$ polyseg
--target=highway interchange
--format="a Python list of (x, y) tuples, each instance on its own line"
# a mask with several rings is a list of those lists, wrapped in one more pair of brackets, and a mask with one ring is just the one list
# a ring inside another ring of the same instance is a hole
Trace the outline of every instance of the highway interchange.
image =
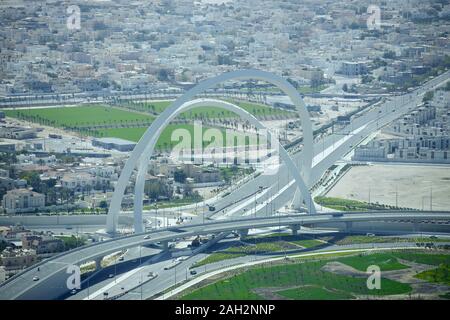
[[(223, 232), (275, 226), (301, 225), (311, 223), (317, 224), (331, 222), (389, 220), (419, 220), (428, 219), (449, 221), (449, 213), (404, 212), (389, 213), (347, 213), (337, 218), (330, 214), (265, 217), (268, 212), (274, 212), (292, 200), (295, 188), (291, 177), (282, 163), (276, 176), (260, 175), (251, 181), (240, 186), (236, 190), (225, 197), (217, 200), (214, 204), (217, 210), (213, 212), (206, 212), (209, 219), (219, 219), (215, 221), (209, 221), (205, 224), (201, 223), (204, 217), (200, 216), (189, 224), (152, 231), (150, 239), (143, 239), (150, 233), (140, 234), (105, 241), (61, 254), (30, 268), (18, 276), (0, 286), (0, 299), (44, 299), (55, 298), (66, 292), (65, 280), (68, 276), (65, 272), (67, 265), (78, 264), (124, 249), (134, 250), (132, 257), (136, 257), (136, 250), (141, 250), (143, 245), (203, 234), (219, 234)], [(418, 89), (402, 96), (396, 96), (377, 106), (372, 107), (362, 115), (353, 119), (351, 124), (341, 130), (318, 141), (314, 146), (314, 158), (310, 185), (317, 183), (328, 168), (345, 155), (370, 134), (404, 114), (422, 101), (422, 97), (426, 92), (443, 84), (448, 80), (449, 71), (426, 83)], [(172, 284), (172, 278), (168, 276), (155, 291), (162, 291)], [(296, 163), (301, 163), (302, 152), (292, 155)], [(147, 247), (145, 256), (150, 257), (161, 250), (150, 251)], [(40, 274), (40, 280), (34, 283), (32, 279), (36, 274)], [(247, 216), (247, 219), (233, 219), (240, 216)], [(195, 260), (200, 260), (203, 254), (198, 254)], [(54, 296), (46, 296), (47, 292), (52, 292)], [(164, 251), (160, 258), (165, 262)], [(187, 263), (194, 263), (190, 259)]]

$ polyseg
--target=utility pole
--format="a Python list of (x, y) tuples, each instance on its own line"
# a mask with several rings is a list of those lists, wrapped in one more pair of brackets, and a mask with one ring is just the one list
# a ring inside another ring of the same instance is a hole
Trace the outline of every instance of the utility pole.
[[(142, 273), (142, 269), (141, 267), (140, 273), (140, 300), (144, 299), (143, 298), (143, 282)], [(139, 246), (139, 266), (140, 268), (142, 264), (142, 256), (141, 249), (142, 251), (142, 246)]]
[(155, 231), (156, 231), (158, 222), (157, 220), (158, 206), (156, 202), (155, 205)]

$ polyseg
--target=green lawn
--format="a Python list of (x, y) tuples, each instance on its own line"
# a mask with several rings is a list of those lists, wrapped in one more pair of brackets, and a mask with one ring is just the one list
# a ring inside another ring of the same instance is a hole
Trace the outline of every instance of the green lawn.
[(211, 263), (239, 257), (252, 254), (259, 254), (269, 252), (281, 252), (286, 250), (299, 249), (301, 248), (287, 242), (282, 241), (270, 242), (260, 242), (255, 245), (250, 241), (246, 241), (249, 245), (240, 245), (231, 247), (224, 250), (215, 252), (193, 265), (192, 268), (198, 267), (204, 265)]
[(416, 242), (420, 243), (437, 242), (450, 242), (449, 239), (441, 238), (422, 237), (412, 238), (401, 237), (381, 236), (352, 235), (350, 235), (339, 239), (339, 238), (335, 240), (329, 237), (324, 238), (328, 241), (339, 245), (343, 245), (363, 243), (386, 243), (407, 242)]
[[(235, 118), (239, 116), (234, 113), (225, 109), (213, 107), (198, 107), (180, 114), (177, 118), (184, 119), (206, 119)], [(257, 117), (273, 115), (293, 115), (293, 112), (274, 108), (259, 104), (248, 102), (240, 102), (229, 100), (228, 101), (237, 105)], [(139, 103), (131, 106), (137, 110), (159, 114), (165, 110), (173, 101), (162, 101), (160, 102), (155, 102)]]
[(295, 300), (344, 300), (353, 299), (354, 296), (344, 291), (330, 290), (322, 287), (312, 286), (304, 286), (302, 287), (279, 291), (276, 293), (282, 296)]
[[(147, 129), (148, 125), (155, 119), (155, 115), (147, 115), (133, 111), (99, 105), (83, 105), (85, 106), (32, 109), (25, 109), (9, 110), (5, 111), (7, 116), (45, 125), (67, 129), (76, 130), (84, 134), (97, 137), (115, 137), (137, 142)], [(194, 124), (170, 124), (163, 131), (157, 143), (157, 149), (169, 149), (178, 144), (178, 141), (172, 141), (171, 136), (175, 129), (184, 129), (188, 131), (191, 136), (191, 143), (193, 144), (194, 134)], [(210, 107), (199, 107), (181, 115), (181, 118), (191, 119), (214, 118), (222, 118), (229, 117), (234, 114), (226, 110)], [(242, 107), (255, 115), (284, 114), (292, 114), (292, 112), (276, 109), (261, 105), (250, 103), (237, 103)], [(171, 102), (153, 102), (155, 103), (133, 105), (134, 109), (147, 112), (155, 110), (156, 114), (162, 112)], [(246, 144), (253, 144), (250, 140), (256, 139), (254, 135), (237, 132), (236, 135), (235, 145), (241, 145), (244, 143), (237, 141), (240, 139), (247, 139)], [(120, 128), (94, 129), (93, 126), (104, 126), (102, 125), (125, 126)], [(226, 145), (227, 134), (225, 129), (219, 129), (222, 134), (223, 144)], [(203, 126), (203, 133), (211, 127)], [(207, 146), (210, 142), (203, 142), (203, 146)], [(128, 125), (134, 127), (125, 127)]]
[[(175, 130), (187, 130), (191, 138), (191, 145), (194, 146), (194, 125), (188, 124), (169, 124), (162, 132), (157, 143), (157, 148), (172, 148), (179, 143), (177, 135), (172, 140), (172, 135)], [(137, 142), (146, 131), (148, 127), (137, 127), (135, 128), (117, 128), (96, 130), (94, 135), (101, 137), (115, 137)], [(245, 134), (241, 132), (237, 132), (236, 135), (239, 138), (234, 140), (234, 144), (238, 145), (238, 139), (245, 139), (245, 144), (251, 144), (252, 140), (256, 140), (253, 134)], [(223, 144), (225, 147), (227, 144), (227, 132), (223, 129), (219, 129), (222, 134)], [(206, 130), (211, 129), (208, 127), (203, 127), (203, 133), (204, 135)], [(205, 147), (211, 143), (203, 141), (203, 146)], [(180, 131), (180, 135), (185, 133)], [(254, 137), (253, 139), (249, 137)]]
[(193, 265), (192, 268), (197, 267), (211, 263), (239, 257), (251, 254), (259, 254), (269, 252), (283, 252), (293, 250), (299, 250), (303, 248), (311, 248), (323, 244), (323, 242), (312, 239), (303, 239), (298, 236), (295, 236), (287, 234), (272, 234), (265, 236), (254, 236), (248, 237), (244, 240), (245, 244), (231, 247), (224, 250), (215, 252)]
[(446, 285), (450, 285), (450, 265), (448, 264), (442, 264), (437, 268), (432, 270), (424, 271), (416, 275), (417, 278), (428, 281), (428, 282), (441, 283)]
[(267, 265), (260, 267), (251, 268), (239, 274), (230, 277), (196, 289), (184, 295), (182, 299), (190, 300), (215, 299), (236, 299), (240, 300), (257, 299), (263, 298), (252, 290), (258, 288), (303, 286), (310, 285), (345, 292), (351, 295), (355, 294), (362, 295), (385, 295), (402, 294), (410, 292), (411, 288), (409, 285), (383, 278), (381, 280), (381, 290), (368, 290), (365, 277), (351, 277), (334, 274), (320, 270), (327, 261), (323, 260), (321, 261), (309, 261), (301, 263), (293, 263), (273, 266)]
[(405, 252), (396, 252), (395, 255), (398, 258), (418, 263), (439, 266), (437, 265), (444, 264), (450, 264), (450, 255), (448, 254), (421, 253), (413, 252), (415, 253)]
[(391, 253), (375, 253), (363, 255), (364, 254), (343, 258), (339, 261), (354, 268), (361, 271), (366, 271), (368, 267), (372, 265), (376, 265), (380, 267), (381, 271), (385, 271), (405, 269), (409, 268), (409, 267), (398, 262), (396, 256)]
[(150, 115), (145, 115), (138, 113), (115, 108), (96, 105), (85, 105), (87, 106), (51, 108), (31, 109), (27, 109), (5, 110), (6, 115), (12, 117), (55, 127), (86, 127), (98, 125), (113, 124), (132, 124), (153, 121), (154, 117)]
[(353, 200), (338, 198), (330, 197), (318, 196), (313, 199), (316, 203), (325, 207), (341, 211), (358, 211), (381, 210), (385, 210), (391, 207), (385, 205), (369, 203)]

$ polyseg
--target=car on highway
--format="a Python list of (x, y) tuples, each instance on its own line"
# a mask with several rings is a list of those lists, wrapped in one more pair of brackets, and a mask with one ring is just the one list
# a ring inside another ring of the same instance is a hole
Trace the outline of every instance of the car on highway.
[(71, 292), (72, 296), (73, 295), (77, 293), (77, 290), (76, 289), (72, 289)]
[(39, 277), (37, 276), (35, 276), (31, 279), (34, 281), (38, 281), (39, 279)]
[(332, 213), (332, 216), (335, 217), (342, 217), (343, 215), (344, 214), (339, 212), (337, 213)]
[(193, 270), (191, 270), (190, 273), (192, 275), (196, 275), (197, 273), (197, 271)]
[(118, 260), (120, 261), (124, 261), (124, 257), (122, 256), (120, 256)]
[(109, 273), (108, 278), (113, 278), (114, 276), (114, 274), (110, 274)]
[(150, 239), (151, 237), (151, 235), (147, 235), (143, 238), (146, 239)]

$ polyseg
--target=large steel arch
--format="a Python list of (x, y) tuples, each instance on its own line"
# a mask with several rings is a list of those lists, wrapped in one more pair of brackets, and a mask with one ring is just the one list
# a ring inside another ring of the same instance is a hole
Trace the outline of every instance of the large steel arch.
[[(159, 128), (159, 131), (153, 135), (149, 144), (154, 148), (162, 131), (177, 115), (188, 110), (199, 107), (215, 107), (225, 109), (234, 112), (243, 119), (248, 121), (259, 130), (267, 129), (267, 139), (271, 141), (271, 135), (269, 130), (255, 117), (250, 113), (238, 106), (234, 104), (220, 100), (214, 99), (196, 99), (183, 104), (179, 109), (166, 120), (162, 128)], [(136, 180), (135, 188), (134, 215), (134, 224), (136, 233), (143, 232), (142, 214), (143, 206), (143, 199), (145, 183), (145, 176), (147, 172), (148, 163), (152, 154), (143, 154), (139, 162), (139, 168)], [(279, 142), (278, 139), (274, 139), (277, 145), (275, 147), (279, 151), (279, 155), (286, 165), (288, 170), (292, 173), (297, 185), (298, 189), (305, 200), (307, 208), (311, 208), (310, 211), (315, 212), (315, 210), (309, 190), (302, 177), (299, 170), (290, 156), (284, 148)]]
[(304, 156), (302, 165), (304, 182), (308, 185), (309, 181), (313, 155), (313, 135), (311, 122), (306, 108), (297, 90), (291, 84), (281, 77), (268, 72), (250, 69), (252, 70), (241, 70), (229, 72), (203, 81), (188, 91), (175, 101), (159, 115), (146, 131), (137, 144), (126, 163), (117, 182), (111, 201), (108, 212), (106, 230), (109, 233), (115, 233), (122, 199), (126, 188), (133, 171), (141, 158), (145, 160), (145, 156), (153, 152), (154, 146), (148, 143), (156, 133), (161, 131), (166, 120), (180, 108), (185, 103), (193, 99), (197, 95), (214, 86), (229, 80), (248, 79), (259, 80), (268, 82), (276, 86), (290, 97), (291, 101), (295, 105), (300, 116), (302, 125), (304, 146), (303, 150)]

